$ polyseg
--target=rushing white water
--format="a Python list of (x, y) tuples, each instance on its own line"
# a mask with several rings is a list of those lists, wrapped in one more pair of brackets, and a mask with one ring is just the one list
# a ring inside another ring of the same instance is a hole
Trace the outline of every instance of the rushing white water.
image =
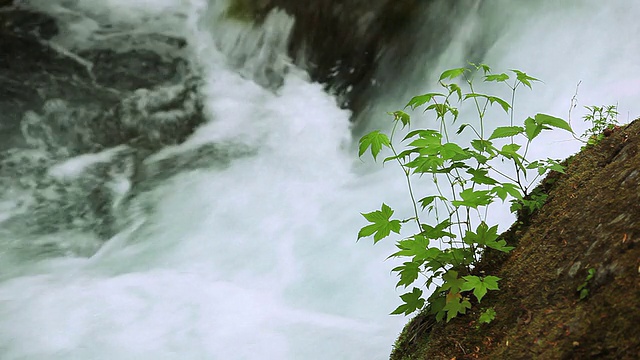
[[(261, 30), (248, 30), (240, 24), (215, 23), (221, 2), (166, 0), (114, 0), (98, 2), (82, 0), (75, 7), (126, 24), (144, 23), (136, 31), (155, 31), (186, 36), (193, 46), (194, 62), (203, 68), (208, 121), (185, 144), (163, 150), (156, 158), (210, 143), (226, 143), (253, 154), (234, 158), (227, 168), (183, 171), (143, 195), (152, 211), (135, 219), (129, 228), (113, 237), (93, 258), (56, 258), (29, 264), (20, 275), (0, 282), (0, 358), (8, 359), (385, 359), (405, 319), (387, 315), (398, 303), (387, 257), (393, 244), (355, 243), (355, 236), (363, 221), (358, 213), (375, 209), (384, 200), (403, 214), (409, 213), (403, 179), (394, 171), (370, 171), (357, 160), (350, 135), (349, 112), (338, 108), (334, 99), (287, 62), (284, 50), (291, 19), (279, 12), (272, 15)], [(519, 100), (525, 114), (538, 111), (563, 116), (579, 80), (583, 81), (579, 95), (582, 105), (619, 102), (621, 113), (638, 114), (630, 99), (638, 96), (639, 69), (634, 60), (640, 48), (632, 39), (640, 30), (636, 20), (640, 9), (627, 1), (564, 3), (560, 8), (553, 0), (523, 11), (510, 0), (495, 5), (494, 14), (475, 23), (505, 17), (504, 33), (489, 51), (486, 62), (495, 66), (518, 67), (544, 80), (542, 93)], [(563, 158), (580, 145), (551, 137), (548, 155)], [(447, 61), (460, 61), (458, 50), (472, 32), (464, 31), (441, 60), (442, 67), (454, 67)], [(95, 25), (85, 20), (74, 22), (73, 42)], [(232, 60), (252, 45), (253, 63)], [(394, 109), (406, 102), (404, 97), (379, 102)], [(55, 168), (57, 174), (77, 171), (67, 162)], [(260, 86), (275, 80), (283, 85), (276, 91)], [(422, 80), (443, 68), (425, 70)], [(408, 91), (419, 90), (422, 85), (416, 81)], [(81, 239), (82, 233), (66, 234)]]

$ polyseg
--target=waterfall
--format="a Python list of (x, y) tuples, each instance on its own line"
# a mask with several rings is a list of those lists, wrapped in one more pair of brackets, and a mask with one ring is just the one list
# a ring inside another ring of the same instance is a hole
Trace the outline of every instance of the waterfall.
[[(224, 17), (225, 2), (214, 0), (80, 0), (55, 2), (35, 0), (26, 3), (53, 15), (65, 26), (48, 44), (100, 82), (93, 60), (86, 60), (86, 49), (149, 49), (169, 57), (168, 44), (187, 38), (183, 77), (156, 87), (127, 92), (110, 85), (104, 92), (119, 98), (104, 111), (49, 98), (41, 110), (24, 114), (21, 125), (27, 147), (3, 153), (0, 180), (0, 359), (349, 359), (386, 359), (405, 319), (388, 315), (398, 304), (392, 260), (384, 260), (393, 250), (393, 242), (356, 242), (356, 234), (364, 222), (360, 214), (390, 203), (400, 217), (411, 211), (401, 174), (357, 158), (350, 111), (339, 108), (337, 100), (287, 57), (288, 36), (295, 19), (280, 11), (271, 12), (259, 26)], [(640, 31), (640, 6), (624, 1), (544, 1), (536, 5), (506, 0), (475, 6), (455, 28), (454, 40), (433, 67), (425, 68), (419, 53), (407, 60), (415, 65), (410, 79), (400, 79), (388, 95), (370, 99), (368, 127), (385, 126), (385, 113), (400, 108), (409, 96), (427, 89), (429, 81), (443, 69), (464, 64), (467, 47), (478, 41), (484, 48), (483, 60), (497, 69), (519, 68), (545, 81), (516, 101), (523, 116), (539, 111), (565, 117), (578, 81), (580, 105), (618, 103), (623, 123), (639, 113), (634, 101), (640, 94), (640, 67), (633, 56), (640, 54), (640, 45), (632, 40)], [(539, 156), (565, 157), (580, 147), (569, 138), (549, 136)], [(107, 208), (92, 208), (94, 199), (109, 199)], [(20, 172), (8, 172), (9, 158)], [(511, 219), (505, 214), (502, 222), (506, 227)], [(107, 134), (126, 134), (120, 139)]]

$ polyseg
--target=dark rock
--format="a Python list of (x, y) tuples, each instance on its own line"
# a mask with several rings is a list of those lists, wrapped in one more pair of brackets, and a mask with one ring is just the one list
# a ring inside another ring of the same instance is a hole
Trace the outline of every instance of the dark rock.
[[(382, 87), (400, 78), (407, 64), (404, 60), (415, 51), (441, 51), (448, 41), (449, 25), (444, 14), (450, 15), (458, 6), (449, 1), (429, 0), (354, 0), (348, 1), (318, 0), (311, 3), (294, 0), (234, 0), (229, 10), (229, 16), (240, 18), (257, 18), (259, 22), (270, 11), (275, 8), (283, 9), (296, 18), (290, 45), (290, 54), (297, 63), (307, 68), (314, 80), (326, 84), (328, 88), (340, 96), (343, 105), (357, 111), (364, 106), (373, 82)], [(380, 68), (392, 68), (395, 75), (391, 78), (374, 78)], [(423, 34), (418, 31), (424, 25), (434, 29), (432, 33)], [(433, 24), (422, 24), (425, 18)], [(432, 11), (433, 16), (423, 16)]]
[(185, 45), (184, 40), (158, 36), (152, 40), (165, 41), (162, 45), (175, 50), (168, 52), (175, 55), (158, 54), (146, 49), (132, 49), (121, 51), (101, 48), (84, 50), (76, 53), (74, 49), (61, 48), (52, 38), (59, 32), (55, 19), (48, 15), (21, 8), (11, 8), (0, 12), (0, 114), (0, 151), (15, 146), (25, 146), (19, 131), (20, 120), (27, 110), (40, 110), (50, 99), (63, 99), (70, 109), (77, 105), (83, 109), (110, 109), (129, 93), (138, 89), (150, 88), (161, 84), (178, 82), (190, 72), (181, 50)]
[[(637, 359), (640, 352), (640, 334), (637, 330), (640, 319), (640, 283), (637, 279), (640, 275), (640, 221), (640, 183), (637, 177), (630, 178), (640, 167), (640, 118), (616, 131), (596, 145), (588, 147), (573, 157), (563, 174), (552, 172), (541, 186), (550, 195), (544, 206), (531, 215), (524, 227), (514, 223), (515, 232), (510, 235), (517, 244), (516, 248), (498, 261), (486, 262), (496, 257), (485, 254), (475, 270), (476, 274), (491, 274), (502, 278), (499, 291), (491, 292), (467, 312), (446, 323), (435, 323), (433, 316), (423, 312), (410, 321), (396, 343), (391, 360), (421, 359)], [(498, 315), (489, 324), (479, 324), (480, 312), (493, 307)]]
[(82, 52), (78, 54), (92, 63), (92, 72), (97, 83), (103, 86), (121, 91), (132, 91), (142, 88), (148, 88), (169, 81), (176, 81), (185, 75), (181, 70), (186, 69), (187, 65), (186, 61), (180, 58), (165, 60), (158, 54), (152, 51), (143, 49), (135, 49), (125, 52), (119, 52), (109, 49), (99, 49)]
[[(183, 39), (157, 34), (136, 35), (123, 32), (117, 47), (109, 48), (110, 42), (99, 42), (95, 48), (64, 48), (55, 41), (59, 28), (54, 17), (17, 6), (0, 9), (0, 200), (13, 204), (12, 217), (2, 222), (3, 229), (32, 235), (62, 233), (69, 230), (91, 232), (101, 239), (108, 239), (126, 224), (128, 203), (158, 177), (156, 171), (146, 170), (145, 158), (164, 147), (181, 143), (204, 121), (200, 92), (200, 81), (183, 56), (186, 43)], [(192, 167), (209, 166), (199, 155), (211, 155), (211, 151), (186, 155), (178, 154), (164, 159), (164, 165)], [(41, 250), (54, 256), (71, 251), (65, 244), (46, 243)], [(90, 255), (98, 248), (93, 246), (82, 249), (82, 254)], [(179, 171), (175, 169), (160, 179), (165, 179)]]

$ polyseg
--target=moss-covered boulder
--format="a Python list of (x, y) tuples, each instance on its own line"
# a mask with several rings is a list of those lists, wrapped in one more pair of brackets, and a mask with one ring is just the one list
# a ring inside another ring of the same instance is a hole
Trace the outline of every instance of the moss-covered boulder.
[[(567, 160), (566, 174), (552, 173), (542, 186), (549, 196), (546, 204), (528, 219), (522, 219), (511, 228), (510, 239), (517, 242), (517, 248), (506, 257), (501, 258), (488, 254), (476, 270), (489, 272), (502, 278), (499, 291), (491, 292), (467, 314), (454, 319), (449, 323), (437, 323), (427, 315), (419, 315), (408, 323), (397, 342), (391, 359), (546, 359), (640, 359), (640, 217), (640, 119), (612, 133), (596, 146), (589, 147)], [(498, 315), (490, 324), (479, 324), (478, 319), (480, 310), (494, 307)]]

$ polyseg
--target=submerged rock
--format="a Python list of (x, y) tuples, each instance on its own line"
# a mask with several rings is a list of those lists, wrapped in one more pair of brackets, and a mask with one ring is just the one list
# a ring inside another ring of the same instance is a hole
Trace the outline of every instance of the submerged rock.
[[(46, 234), (50, 237), (54, 234), (75, 231), (93, 234), (105, 241), (127, 225), (130, 201), (155, 184), (177, 173), (180, 169), (215, 166), (217, 161), (204, 161), (202, 157), (228, 159), (224, 149), (219, 147), (173, 153), (158, 162), (144, 160), (163, 148), (183, 143), (205, 120), (200, 92), (201, 80), (186, 59), (188, 52), (184, 39), (158, 34), (127, 32), (107, 27), (101, 34), (107, 40), (94, 43), (96, 47), (65, 48), (56, 41), (61, 28), (53, 16), (18, 6), (0, 8), (0, 180), (0, 220), (3, 229), (24, 236)], [(55, 242), (14, 244), (16, 248), (54, 256), (74, 251), (68, 244)], [(79, 255), (92, 255), (99, 242), (87, 246), (78, 243)]]

